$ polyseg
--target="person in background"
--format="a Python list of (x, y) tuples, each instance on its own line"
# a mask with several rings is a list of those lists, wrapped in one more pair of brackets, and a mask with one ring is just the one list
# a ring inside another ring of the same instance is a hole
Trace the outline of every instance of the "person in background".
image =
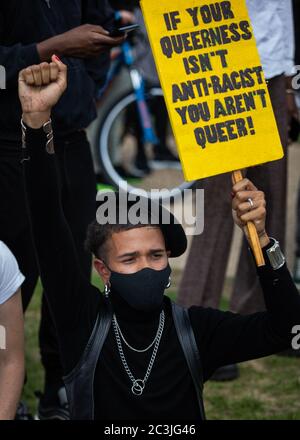
[[(26, 279), (22, 291), (24, 312), (29, 305), (38, 277), (38, 270), (25, 203), (20, 155), (21, 135), (20, 125), (21, 109), (18, 97), (18, 72), (30, 65), (37, 65), (43, 61), (48, 61), (54, 52), (61, 57), (68, 66), (68, 88), (60, 102), (53, 111), (52, 120), (56, 138), (57, 154), (60, 165), (60, 177), (63, 195), (62, 202), (65, 215), (74, 236), (75, 244), (85, 277), (89, 280), (91, 272), (91, 255), (86, 252), (83, 245), (87, 226), (94, 217), (96, 208), (96, 183), (90, 149), (85, 130), (96, 116), (95, 99), (97, 92), (105, 83), (110, 61), (109, 51), (113, 47), (121, 43), (124, 38), (111, 38), (108, 33), (115, 25), (114, 13), (105, 0), (75, 0), (71, 2), (48, 0), (12, 0), (0, 4), (0, 65), (5, 66), (7, 79), (6, 90), (1, 91), (0, 112), (0, 194), (1, 201), (0, 237), (12, 250)], [(39, 399), (38, 417), (44, 419), (69, 419), (68, 406), (62, 379), (62, 369), (58, 349), (56, 332), (45, 296), (43, 295), (41, 320), (39, 336), (42, 363), (45, 369), (45, 380), (44, 393), (38, 395)], [(24, 420), (30, 419), (26, 406), (21, 403), (18, 409), (17, 418)]]
[(298, 188), (297, 213), (296, 212), (297, 217), (297, 223), (296, 242), (296, 256), (294, 270), (294, 279), (295, 283), (300, 286), (300, 183), (299, 181)]
[(21, 294), (21, 286), (24, 281), (24, 277), (20, 271), (16, 260), (12, 253), (4, 243), (0, 240), (0, 420), (14, 420), (23, 385), (24, 379), (24, 324)]
[[(300, 285), (300, 181), (299, 179), (298, 188), (297, 214), (296, 224), (297, 222), (296, 245), (296, 256), (294, 270), (294, 279), (297, 284)], [(300, 72), (300, 0), (293, 0), (294, 13), (295, 35), (296, 53), (295, 57), (295, 61), (297, 68), (297, 74), (299, 78)], [(294, 91), (299, 112), (300, 112), (300, 79), (298, 79), (298, 89)], [(298, 121), (295, 137), (299, 139), (299, 117)]]
[[(265, 193), (269, 206), (267, 221), (267, 228), (271, 236), (277, 236), (284, 247), (286, 222), (285, 217), (286, 212), (288, 137), (289, 118), (297, 114), (294, 94), (290, 93), (294, 62), (294, 32), (293, 23), (292, 0), (247, 0), (247, 4), (271, 99), (285, 155), (284, 159), (261, 166), (248, 169), (247, 177), (256, 183)], [(178, 298), (180, 304), (185, 306), (198, 305), (217, 308), (220, 302), (233, 234), (233, 224), (229, 215), (231, 208), (230, 198), (224, 195), (230, 191), (231, 180), (230, 175), (221, 175), (198, 182), (197, 187), (205, 189), (205, 234), (194, 236), (181, 283)], [(241, 251), (230, 303), (230, 310), (243, 314), (248, 314), (266, 309), (260, 286), (248, 253), (248, 245), (244, 239)], [(230, 365), (221, 369), (212, 377), (216, 380), (229, 380), (238, 377), (238, 369), (236, 365)]]
[[(153, 159), (149, 160), (146, 153), (139, 117), (136, 112), (135, 106), (129, 109), (126, 116), (126, 128), (137, 138), (137, 153), (130, 170), (130, 174), (118, 167), (124, 177), (143, 177), (151, 172), (151, 170), (170, 169), (180, 169), (181, 167), (179, 159), (170, 149), (167, 144), (168, 139), (169, 118), (165, 102), (163, 97), (157, 97), (149, 103), (150, 111), (154, 121), (153, 127), (158, 140), (157, 144), (153, 146)], [(132, 23), (136, 23), (140, 26), (138, 31), (134, 35), (135, 66), (142, 75), (146, 89), (153, 87), (160, 87), (160, 82), (151, 49), (141, 9), (139, 0), (130, 0), (126, 1), (114, 0), (109, 0), (112, 7), (117, 11), (121, 8), (127, 9), (129, 14), (128, 18)]]

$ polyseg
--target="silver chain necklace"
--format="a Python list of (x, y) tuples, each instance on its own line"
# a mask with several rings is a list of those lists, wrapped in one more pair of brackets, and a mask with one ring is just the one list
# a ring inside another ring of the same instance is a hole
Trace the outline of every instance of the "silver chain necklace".
[(160, 326), (162, 319), (162, 315), (161, 313), (160, 318), (158, 329), (154, 339), (150, 345), (147, 348), (143, 349), (136, 349), (129, 344), (125, 338), (122, 332), (116, 317), (114, 314), (115, 323), (117, 327), (119, 333), (123, 342), (125, 343), (127, 347), (133, 351), (140, 353), (143, 353), (149, 350), (155, 343), (157, 339), (159, 334)]
[[(115, 314), (112, 321), (115, 335), (118, 349), (121, 360), (125, 370), (132, 383), (132, 387), (131, 390), (134, 395), (142, 395), (145, 388), (146, 383), (150, 375), (155, 361), (160, 343), (164, 328), (165, 318), (164, 310), (162, 311), (160, 316), (160, 320), (158, 329), (157, 334), (154, 341), (155, 345), (153, 351), (144, 379), (135, 379), (127, 363), (123, 350), (120, 336), (119, 327)], [(137, 352), (138, 350), (133, 349)], [(154, 344), (152, 342), (151, 346)], [(148, 349), (151, 347), (149, 345)], [(129, 348), (131, 348), (129, 345), (128, 343)]]

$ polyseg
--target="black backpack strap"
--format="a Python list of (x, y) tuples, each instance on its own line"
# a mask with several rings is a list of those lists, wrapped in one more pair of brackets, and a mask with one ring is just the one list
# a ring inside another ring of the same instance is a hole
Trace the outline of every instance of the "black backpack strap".
[(179, 340), (187, 362), (194, 384), (196, 392), (202, 420), (205, 420), (205, 413), (203, 401), (203, 377), (202, 368), (199, 351), (196, 342), (189, 315), (188, 310), (172, 302), (172, 309), (174, 322)]
[(93, 388), (94, 384), (94, 376), (99, 357), (110, 328), (112, 320), (112, 310), (109, 302), (105, 299), (104, 303), (98, 316), (92, 333), (84, 352), (77, 366), (73, 369), (71, 373), (64, 377), (64, 382), (66, 387), (70, 409), (71, 419), (80, 420), (94, 420), (94, 392)]

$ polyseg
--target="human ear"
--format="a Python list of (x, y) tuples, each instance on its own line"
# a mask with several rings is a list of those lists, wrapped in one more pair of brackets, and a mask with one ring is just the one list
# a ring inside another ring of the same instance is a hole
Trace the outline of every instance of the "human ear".
[(109, 282), (109, 281), (111, 273), (104, 261), (100, 260), (102, 259), (95, 258), (94, 263), (94, 267), (100, 276), (104, 284), (110, 283)]

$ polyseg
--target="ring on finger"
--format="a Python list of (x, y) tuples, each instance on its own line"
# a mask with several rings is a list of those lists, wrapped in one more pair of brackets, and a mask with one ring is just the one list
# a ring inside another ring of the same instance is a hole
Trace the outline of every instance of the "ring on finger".
[(253, 198), (248, 198), (247, 201), (248, 201), (250, 205), (250, 209), (251, 211), (254, 207), (254, 203), (252, 199)]

